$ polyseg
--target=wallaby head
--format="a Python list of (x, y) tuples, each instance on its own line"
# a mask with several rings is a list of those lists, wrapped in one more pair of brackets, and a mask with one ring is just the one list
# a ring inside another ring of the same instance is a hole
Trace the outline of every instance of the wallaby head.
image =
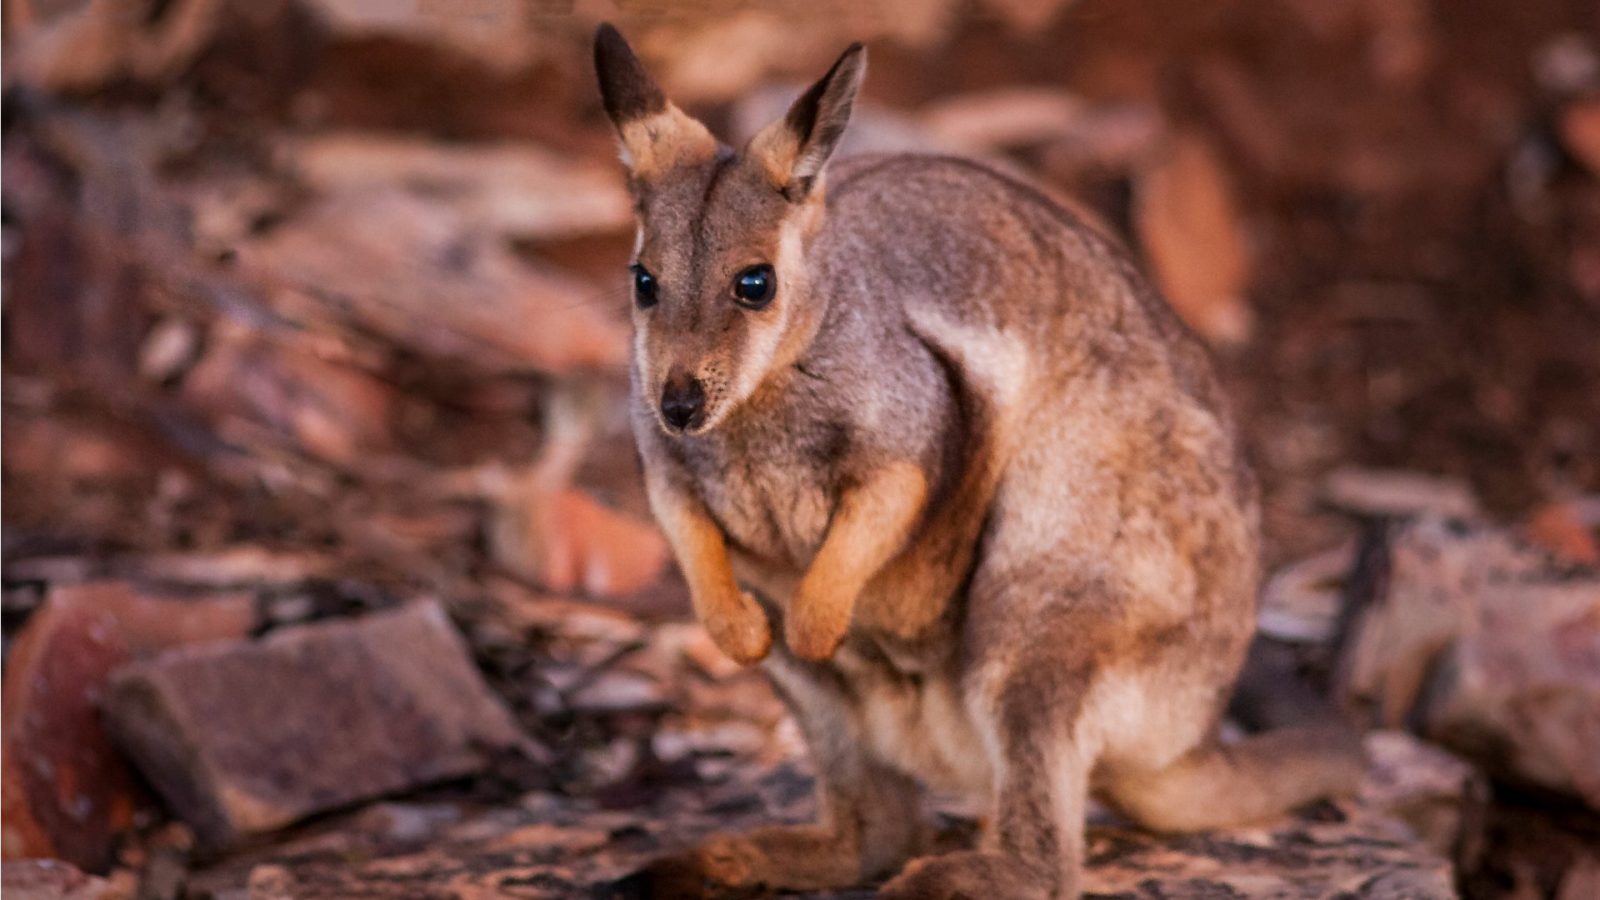
[(821, 320), (825, 300), (812, 294), (804, 260), (806, 245), (821, 225), (823, 168), (844, 130), (865, 69), (865, 49), (856, 43), (778, 120), (759, 132), (739, 151), (720, 143), (697, 121), (668, 101), (617, 30), (607, 24), (596, 31), (595, 60), (604, 106), (618, 132), (639, 221), (633, 264), (634, 373), (638, 390), (667, 434), (700, 434), (713, 429), (756, 392), (770, 374), (794, 363), (809, 345)]

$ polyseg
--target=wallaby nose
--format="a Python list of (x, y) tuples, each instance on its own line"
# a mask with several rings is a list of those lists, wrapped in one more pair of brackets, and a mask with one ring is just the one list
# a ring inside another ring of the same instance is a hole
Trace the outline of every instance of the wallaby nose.
[(699, 380), (685, 373), (671, 373), (664, 386), (661, 401), (662, 417), (669, 426), (677, 430), (684, 430), (699, 422), (703, 414), (705, 397), (703, 387)]

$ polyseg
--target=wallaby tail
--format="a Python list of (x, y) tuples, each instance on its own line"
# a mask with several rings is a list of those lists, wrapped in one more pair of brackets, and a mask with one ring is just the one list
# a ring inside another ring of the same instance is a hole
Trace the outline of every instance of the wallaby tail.
[(1259, 637), (1252, 645), (1229, 707), (1231, 717), (1255, 733), (1234, 744), (1207, 744), (1190, 751), (1167, 768), (1158, 771), (1121, 773), (1108, 787), (1110, 798), (1138, 823), (1155, 831), (1181, 832), (1237, 825), (1266, 819), (1316, 799), (1353, 793), (1359, 784), (1365, 761), (1360, 734), (1342, 720), (1334, 704), (1301, 674), (1293, 648)]
[(1235, 744), (1209, 744), (1196, 748), (1166, 768), (1152, 772), (1121, 774), (1107, 786), (1110, 799), (1141, 826), (1160, 832), (1189, 832), (1258, 822), (1317, 799), (1354, 793), (1363, 772), (1364, 755), (1358, 734), (1342, 724), (1291, 726), (1251, 736)]
[(1161, 771), (1121, 773), (1108, 787), (1109, 798), (1139, 824), (1154, 831), (1183, 832), (1247, 824), (1267, 819), (1316, 799), (1355, 793), (1364, 770), (1365, 756), (1359, 732), (1344, 722), (1324, 694), (1300, 675), (1292, 649), (1260, 637), (1252, 645), (1229, 708), (1231, 716), (1256, 733), (1232, 744), (1209, 743), (1195, 748)]

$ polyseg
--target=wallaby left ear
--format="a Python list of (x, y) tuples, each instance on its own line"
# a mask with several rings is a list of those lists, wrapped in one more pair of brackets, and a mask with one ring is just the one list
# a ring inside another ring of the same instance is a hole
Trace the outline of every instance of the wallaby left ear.
[(811, 193), (845, 129), (866, 70), (866, 50), (862, 44), (856, 43), (847, 48), (826, 74), (795, 101), (784, 118), (768, 126), (751, 139), (748, 154), (759, 161), (775, 186), (791, 201), (802, 200)]
[(669, 102), (617, 29), (609, 23), (603, 23), (597, 29), (594, 42), (595, 65), (604, 107), (619, 135), (624, 161), (634, 178), (650, 182), (675, 166), (691, 164), (712, 158), (717, 152), (716, 141), (704, 125)]

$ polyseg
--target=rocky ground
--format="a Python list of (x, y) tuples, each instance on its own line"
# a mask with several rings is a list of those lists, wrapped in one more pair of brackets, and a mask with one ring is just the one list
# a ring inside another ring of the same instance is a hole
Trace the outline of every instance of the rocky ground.
[[(1330, 697), (1366, 727), (1372, 766), (1362, 794), (1247, 831), (1163, 841), (1096, 818), (1087, 890), (1115, 897), (1592, 897), (1600, 887), (1600, 189), (1600, 16), (1589, 2), (1156, 0), (935, 0), (614, 10), (512, 0), (395, 8), (336, 0), (14, 0), (5, 4), (4, 206), (4, 889), (34, 897), (626, 896), (637, 865), (708, 830), (810, 815), (809, 775), (795, 730), (760, 677), (728, 664), (689, 620), (684, 592), (645, 509), (623, 413), (630, 205), (588, 68), (587, 35), (602, 15), (618, 19), (677, 101), (731, 138), (770, 120), (851, 38), (870, 41), (872, 71), (843, 152), (912, 149), (970, 154), (1033, 180), (1125, 240), (1220, 359), (1264, 485), (1269, 569), (1260, 643), (1234, 712), (1238, 730)], [(942, 840), (958, 845), (978, 828), (969, 810), (938, 806)]]

